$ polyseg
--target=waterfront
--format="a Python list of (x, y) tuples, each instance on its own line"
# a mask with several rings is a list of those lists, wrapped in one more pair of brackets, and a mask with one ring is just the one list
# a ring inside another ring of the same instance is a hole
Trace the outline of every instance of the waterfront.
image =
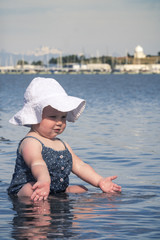
[[(6, 190), (10, 181), (13, 170), (17, 145), (19, 141), (28, 129), (14, 126), (8, 123), (8, 119), (22, 106), (23, 94), (25, 89), (28, 84), (36, 75), (0, 75), (0, 159), (1, 163), (0, 176), (0, 199), (1, 203), (0, 210), (1, 236), (2, 240), (9, 239), (120, 239), (160, 239), (160, 233), (159, 227), (160, 223), (160, 190), (160, 151), (159, 147), (160, 139), (160, 75), (144, 75), (140, 74), (132, 75), (127, 74), (123, 75), (46, 75), (46, 77), (52, 77), (58, 80), (70, 95), (75, 95), (83, 98), (87, 100), (87, 105), (85, 111), (77, 122), (73, 124), (69, 123), (67, 129), (61, 137), (71, 145), (77, 155), (90, 164), (103, 176), (118, 175), (116, 182), (122, 185), (122, 194), (112, 195), (102, 193), (97, 189), (86, 184), (89, 189), (88, 193), (79, 195), (73, 194), (66, 195), (64, 194), (50, 197), (48, 201), (36, 204), (26, 201), (21, 202), (16, 199), (9, 199)], [(80, 179), (72, 175), (71, 178), (71, 184), (78, 183), (82, 183)]]
[(111, 67), (111, 65), (109, 64), (96, 63), (94, 64), (83, 64), (83, 65), (75, 63), (71, 63), (73, 64), (67, 64), (63, 66), (55, 65), (57, 66), (36, 66), (28, 64), (24, 65), (8, 66), (0, 66), (0, 74), (108, 74), (115, 73), (122, 74), (120, 73), (127, 74), (125, 73), (132, 74), (140, 74), (138, 73), (147, 74), (160, 74), (160, 64), (118, 64)]

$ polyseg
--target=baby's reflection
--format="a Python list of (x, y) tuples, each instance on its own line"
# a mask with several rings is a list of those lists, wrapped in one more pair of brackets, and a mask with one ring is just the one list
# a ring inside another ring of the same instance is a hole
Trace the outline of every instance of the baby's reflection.
[(55, 237), (53, 238), (60, 237), (65, 238), (74, 237), (69, 228), (72, 226), (72, 221), (73, 217), (72, 213), (69, 199), (67, 194), (58, 194), (53, 196), (50, 196), (48, 200), (44, 201), (37, 202), (35, 203), (27, 198), (20, 199), (16, 198), (12, 198), (13, 208), (16, 212), (16, 213), (13, 219), (13, 226), (12, 237), (15, 239), (30, 239), (34, 240), (41, 239), (45, 239)]
[[(15, 215), (13, 219), (13, 225), (12, 238), (17, 239), (29, 240), (48, 239), (53, 239), (72, 238), (76, 238), (80, 234), (82, 225), (82, 220), (88, 221), (91, 218), (96, 220), (104, 218), (108, 218), (112, 217), (112, 211), (117, 211), (117, 208), (115, 204), (116, 196), (112, 195), (108, 195), (101, 193), (96, 194), (72, 195), (72, 200), (68, 194), (63, 193), (52, 196), (49, 196), (48, 200), (45, 201), (33, 202), (27, 198), (20, 199), (16, 198), (12, 198), (13, 206), (13, 210), (16, 211)], [(83, 228), (83, 233), (89, 233), (89, 227), (85, 228)]]

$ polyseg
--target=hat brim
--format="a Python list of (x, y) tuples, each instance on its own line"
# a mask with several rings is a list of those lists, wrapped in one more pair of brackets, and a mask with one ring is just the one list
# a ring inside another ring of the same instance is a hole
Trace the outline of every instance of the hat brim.
[(15, 125), (24, 126), (31, 126), (31, 125), (40, 123), (42, 119), (42, 114), (44, 107), (49, 106), (49, 105), (53, 108), (59, 111), (63, 112), (67, 112), (67, 121), (71, 122), (75, 122), (83, 111), (86, 103), (85, 100), (75, 97), (66, 95), (66, 96), (61, 97), (57, 96), (51, 98), (47, 98), (47, 97), (40, 102), (32, 104), (32, 105), (28, 103), (24, 104), (23, 108), (12, 117), (9, 121), (11, 123)]

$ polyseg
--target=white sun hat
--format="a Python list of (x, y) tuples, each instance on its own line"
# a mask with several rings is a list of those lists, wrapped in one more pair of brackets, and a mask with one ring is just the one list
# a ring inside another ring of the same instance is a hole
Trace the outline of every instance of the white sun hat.
[(44, 78), (38, 77), (33, 79), (27, 88), (24, 95), (24, 104), (23, 108), (14, 115), (9, 121), (11, 123), (15, 125), (24, 126), (30, 126), (34, 124), (40, 123), (42, 119), (42, 114), (44, 107), (49, 106), (49, 105), (53, 108), (59, 111), (63, 112), (67, 112), (67, 121), (71, 122), (75, 122), (78, 118), (84, 109), (85, 107), (85, 100), (76, 97), (70, 96), (68, 95), (62, 87), (55, 79), (49, 78)]

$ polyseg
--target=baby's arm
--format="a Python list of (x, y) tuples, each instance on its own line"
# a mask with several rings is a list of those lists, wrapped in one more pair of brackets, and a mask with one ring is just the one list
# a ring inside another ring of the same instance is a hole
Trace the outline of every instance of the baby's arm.
[(105, 178), (104, 178), (97, 173), (95, 171), (91, 166), (85, 163), (77, 156), (76, 156), (68, 144), (67, 146), (70, 151), (72, 155), (73, 163), (72, 172), (85, 181), (96, 187), (98, 187), (104, 192), (109, 192), (113, 193), (116, 192), (121, 192), (121, 187), (111, 181), (117, 178), (117, 176), (113, 176)]
[(31, 199), (35, 201), (44, 199), (45, 200), (46, 200), (49, 194), (50, 190), (50, 183), (51, 181), (47, 166), (46, 165), (45, 161), (42, 158), (41, 152), (42, 148), (41, 144), (36, 140), (34, 139), (28, 138), (30, 139), (25, 139), (22, 143), (21, 150), (21, 154), (22, 154), (25, 161), (31, 170), (32, 174), (37, 181), (33, 186), (32, 188), (33, 190), (33, 194), (31, 195)]
[(32, 188), (34, 192), (33, 193), (31, 197), (31, 199), (35, 201), (39, 200), (39, 201), (43, 199), (46, 200), (48, 197), (50, 190), (50, 178), (47, 166), (46, 165), (44, 161), (44, 163), (40, 160), (37, 161), (31, 165), (31, 170), (33, 175), (37, 181), (33, 186)]

